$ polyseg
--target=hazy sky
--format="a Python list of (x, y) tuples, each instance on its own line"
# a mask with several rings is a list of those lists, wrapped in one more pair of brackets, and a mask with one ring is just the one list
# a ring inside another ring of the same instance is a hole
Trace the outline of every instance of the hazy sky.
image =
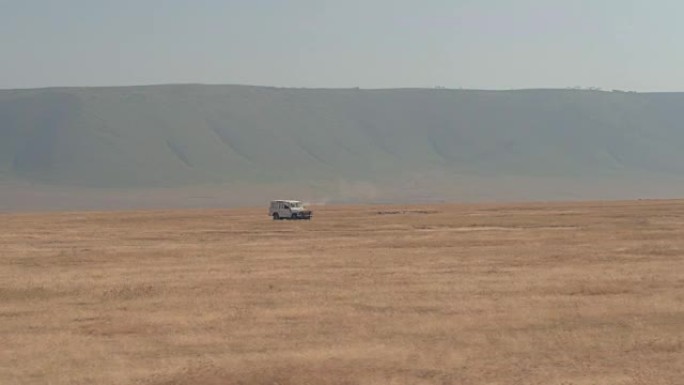
[(219, 83), (306, 87), (357, 87), (368, 88), (429, 87), (505, 89), (518, 88), (592, 86), (606, 89), (684, 91), (684, 0), (336, 0), (181, 0), (0, 0), (0, 88), (178, 83)]

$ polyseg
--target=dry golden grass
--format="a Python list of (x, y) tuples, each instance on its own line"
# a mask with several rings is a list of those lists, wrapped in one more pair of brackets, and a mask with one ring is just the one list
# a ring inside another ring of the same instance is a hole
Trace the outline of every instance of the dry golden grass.
[(0, 215), (0, 384), (146, 384), (151, 385), (218, 384), (528, 384), (575, 385), (684, 384), (684, 201), (644, 201), (636, 202), (499, 205), (454, 205), (411, 207), (320, 207), (312, 222), (270, 221), (263, 209), (153, 212), (20, 214)]

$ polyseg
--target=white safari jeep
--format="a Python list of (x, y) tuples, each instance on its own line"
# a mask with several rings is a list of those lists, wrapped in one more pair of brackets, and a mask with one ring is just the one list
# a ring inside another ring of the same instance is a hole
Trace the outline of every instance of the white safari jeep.
[(312, 216), (312, 212), (310, 210), (306, 210), (302, 202), (291, 200), (275, 200), (270, 202), (269, 213), (273, 220), (290, 219), (301, 219), (310, 220)]

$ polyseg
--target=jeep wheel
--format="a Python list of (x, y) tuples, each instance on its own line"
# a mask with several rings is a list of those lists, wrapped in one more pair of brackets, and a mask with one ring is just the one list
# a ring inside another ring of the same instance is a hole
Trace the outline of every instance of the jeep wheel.
[(278, 213), (274, 213), (273, 216), (273, 220), (279, 220), (280, 218)]
[(296, 214), (292, 214), (291, 217), (291, 219), (296, 220), (297, 219), (297, 215)]

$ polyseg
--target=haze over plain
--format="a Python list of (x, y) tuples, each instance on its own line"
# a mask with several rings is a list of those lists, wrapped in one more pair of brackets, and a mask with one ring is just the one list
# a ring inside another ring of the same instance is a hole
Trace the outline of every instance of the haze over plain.
[[(175, 1), (126, 2), (3, 2), (0, 24), (7, 41), (0, 83), (0, 133), (0, 209), (26, 208), (133, 207), (154, 203), (171, 206), (257, 203), (271, 194), (297, 195), (313, 201), (499, 200), (669, 197), (681, 195), (684, 176), (680, 151), (682, 94), (652, 92), (684, 89), (679, 72), (684, 56), (675, 43), (683, 31), (673, 16), (684, 7), (678, 2), (503, 2), (445, 1), (415, 2), (227, 2), (206, 0), (190, 3)], [(143, 87), (100, 87), (187, 82), (192, 83), (263, 84), (277, 87), (260, 87), (189, 84)], [(498, 89), (537, 88), (517, 91), (469, 91), (460, 88)], [(112, 203), (112, 197), (126, 197), (122, 202)]]

